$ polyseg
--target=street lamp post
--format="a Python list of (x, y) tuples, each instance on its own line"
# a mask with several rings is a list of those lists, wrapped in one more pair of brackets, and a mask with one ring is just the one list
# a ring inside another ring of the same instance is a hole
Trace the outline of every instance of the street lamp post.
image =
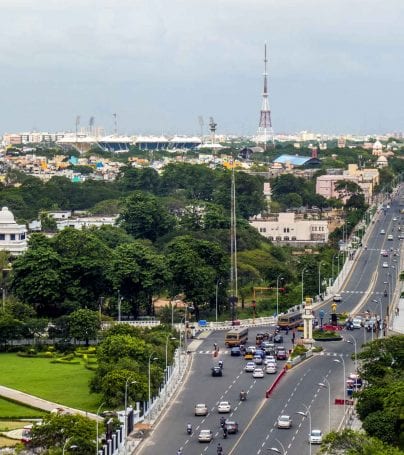
[[(65, 453), (65, 450), (68, 442), (72, 439), (72, 437), (68, 437), (65, 441), (65, 442), (62, 449), (62, 455), (66, 454)], [(72, 445), (68, 448), (73, 449), (75, 449), (79, 446), (75, 445)]]
[(218, 321), (218, 288), (221, 283), (220, 279), (219, 278), (216, 282), (215, 297), (215, 318), (216, 324)]
[(152, 360), (154, 361), (158, 360), (157, 356), (152, 359), (152, 357), (154, 354), (154, 352), (152, 352), (149, 357), (148, 362), (148, 419), (150, 423), (151, 417), (150, 411), (151, 401), (151, 362)]
[(276, 283), (276, 316), (280, 315), (279, 314), (279, 280), (283, 280), (284, 279), (281, 275), (281, 274), (277, 276)]
[(118, 322), (121, 322), (121, 301), (120, 290), (118, 290), (118, 303), (117, 301), (118, 305)]
[(319, 262), (318, 269), (318, 295), (320, 300), (321, 300), (320, 295), (321, 297), (321, 265), (325, 265), (323, 264), (325, 263)]
[(127, 407), (128, 384), (134, 384), (138, 381), (130, 381), (128, 377), (125, 382), (125, 397), (124, 401), (125, 409), (124, 416), (125, 414), (125, 421), (124, 428), (125, 432), (124, 437), (124, 455), (126, 455), (127, 451), (127, 444), (128, 428)]
[(279, 440), (275, 438), (275, 441), (279, 444), (282, 449), (282, 453), (278, 448), (274, 447), (271, 447), (266, 450), (271, 451), (284, 455), (286, 454), (286, 452), (285, 447), (283, 445)]
[[(168, 334), (166, 338), (165, 351), (165, 371), (167, 376), (168, 362), (168, 340), (176, 340), (176, 338), (172, 336), (170, 337), (171, 334)], [(166, 379), (167, 381), (167, 378)]]
[(356, 340), (352, 335), (347, 333), (346, 336), (348, 336), (353, 340), (345, 340), (347, 343), (354, 344), (355, 362), (355, 372), (357, 375), (358, 371), (357, 353), (357, 344)]
[(339, 363), (343, 365), (343, 390), (344, 408), (344, 419), (345, 421), (346, 409), (346, 398), (345, 383), (346, 377), (345, 362), (342, 356), (340, 356), (340, 359), (333, 359), (334, 362)]
[[(380, 323), (379, 338), (383, 338), (383, 311), (381, 298), (377, 299), (373, 299), (372, 301), (379, 304), (380, 316)], [(373, 334), (373, 329), (372, 332)]]
[(102, 407), (105, 403), (104, 401), (103, 403), (101, 403), (97, 410), (96, 431), (96, 455), (98, 455), (99, 449), (99, 424), (98, 419), (99, 413)]
[[(312, 429), (311, 422), (311, 413), (309, 409), (306, 405), (302, 403), (306, 411), (299, 411), (295, 413), (298, 414), (304, 417), (304, 418), (307, 417), (309, 418), (309, 435), (311, 436)], [(309, 440), (309, 455), (311, 455), (311, 444)]]
[(329, 381), (325, 378), (323, 379), (325, 383), (318, 383), (319, 386), (323, 388), (327, 388), (328, 390), (328, 422), (329, 432), (331, 432), (331, 389)]
[(301, 302), (303, 305), (304, 301), (304, 274), (307, 268), (307, 267), (308, 266), (304, 267), (301, 273)]

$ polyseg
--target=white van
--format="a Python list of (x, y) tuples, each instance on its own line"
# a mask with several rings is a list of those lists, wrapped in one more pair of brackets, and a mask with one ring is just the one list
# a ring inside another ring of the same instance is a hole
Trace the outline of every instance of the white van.
[(333, 297), (333, 301), (336, 302), (341, 302), (342, 300), (342, 298), (340, 294), (335, 294)]

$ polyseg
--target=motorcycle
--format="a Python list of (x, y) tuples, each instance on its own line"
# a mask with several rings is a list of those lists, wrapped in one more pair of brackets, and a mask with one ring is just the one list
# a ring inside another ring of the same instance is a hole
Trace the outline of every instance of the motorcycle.
[(223, 434), (223, 438), (226, 439), (227, 437), (227, 431), (224, 427)]
[(220, 419), (220, 427), (223, 429), (224, 428), (226, 419), (223, 417)]
[(246, 392), (242, 391), (241, 393), (240, 391), (240, 401), (244, 401), (247, 399), (247, 395)]
[(384, 290), (384, 297), (387, 297), (388, 295), (387, 290)]
[(187, 434), (190, 435), (192, 434), (192, 427), (191, 426), (187, 426)]

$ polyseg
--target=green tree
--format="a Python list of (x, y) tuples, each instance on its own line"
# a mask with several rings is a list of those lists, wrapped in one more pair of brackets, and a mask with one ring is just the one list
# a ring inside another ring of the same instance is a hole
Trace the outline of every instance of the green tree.
[(57, 316), (60, 310), (60, 304), (62, 300), (62, 290), (60, 284), (62, 283), (61, 264), (61, 257), (50, 247), (38, 245), (38, 246), (29, 248), (26, 252), (15, 260), (12, 271), (10, 286), (15, 295), (23, 302), (27, 303), (33, 306), (39, 316)]
[(40, 214), (41, 230), (44, 232), (56, 232), (57, 230), (57, 224), (55, 219), (46, 212), (41, 212)]
[(96, 339), (98, 331), (101, 327), (100, 323), (99, 314), (95, 311), (87, 309), (78, 309), (69, 315), (68, 323), (70, 336), (75, 339), (81, 341), (85, 341), (87, 346), (88, 346), (90, 339)]
[(155, 249), (139, 239), (131, 243), (118, 246), (113, 253), (111, 259), (109, 269), (111, 278), (116, 289), (119, 289), (122, 296), (131, 303), (133, 316), (138, 316), (141, 304), (143, 304), (147, 314), (149, 315), (153, 314), (152, 298), (154, 293), (160, 291), (166, 284), (170, 277), (165, 258), (161, 255), (157, 253)]
[(127, 198), (123, 204), (122, 210), (118, 221), (125, 230), (134, 237), (147, 239), (154, 241), (159, 237), (164, 235), (171, 231), (175, 225), (175, 220), (168, 212), (159, 198), (147, 193), (139, 191), (135, 191), (132, 195)]
[[(32, 440), (29, 445), (33, 449), (41, 449), (50, 454), (52, 450), (57, 449), (61, 450), (68, 440), (67, 447), (75, 446), (74, 453), (79, 455), (88, 455), (95, 452), (96, 425), (93, 421), (83, 416), (75, 414), (60, 415), (56, 414), (50, 414), (45, 416), (41, 424), (34, 425), (32, 431)], [(64, 453), (73, 453), (68, 450)]]
[(338, 455), (342, 453), (346, 455), (403, 455), (402, 451), (386, 444), (376, 438), (371, 438), (364, 433), (351, 430), (344, 430), (341, 432), (332, 432), (326, 435), (321, 446), (321, 454)]

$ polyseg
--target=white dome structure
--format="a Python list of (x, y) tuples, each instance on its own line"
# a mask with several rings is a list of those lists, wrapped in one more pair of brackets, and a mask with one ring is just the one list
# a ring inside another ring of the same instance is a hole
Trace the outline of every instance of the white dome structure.
[(376, 156), (380, 156), (381, 155), (383, 151), (383, 147), (382, 143), (378, 140), (377, 139), (373, 145), (372, 150), (372, 154)]
[(377, 166), (380, 168), (388, 166), (388, 161), (386, 157), (384, 156), (379, 156), (377, 160)]
[(1, 211), (0, 212), (0, 225), (9, 224), (15, 224), (15, 221), (14, 216), (11, 211), (9, 211), (8, 207), (2, 207)]
[(7, 251), (12, 255), (19, 255), (26, 251), (27, 247), (27, 229), (25, 225), (20, 225), (16, 223), (12, 212), (6, 207), (2, 207), (0, 214), (0, 250)]

